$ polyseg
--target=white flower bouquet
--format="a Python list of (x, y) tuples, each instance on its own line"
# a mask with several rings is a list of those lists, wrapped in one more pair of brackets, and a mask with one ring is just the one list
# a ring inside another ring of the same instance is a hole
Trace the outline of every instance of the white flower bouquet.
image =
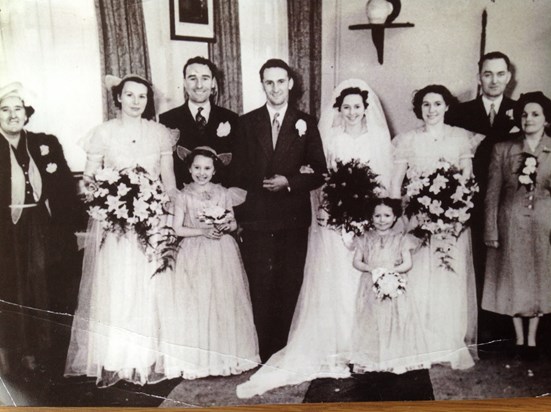
[(220, 225), (230, 222), (234, 217), (231, 211), (219, 206), (211, 206), (205, 208), (199, 212), (199, 221), (203, 222), (213, 226), (218, 229)]
[(385, 268), (376, 268), (371, 272), (373, 284), (372, 288), (378, 300), (382, 301), (386, 299), (393, 299), (405, 293), (407, 281), (404, 276), (394, 271), (389, 270)]
[(436, 249), (441, 255), (441, 263), (447, 270), (454, 271), (450, 263), (451, 259), (449, 253), (454, 240), (458, 238), (468, 224), (474, 204), (472, 200), (475, 194), (479, 189), (475, 179), (471, 177), (464, 177), (459, 168), (444, 160), (439, 160), (432, 172), (419, 174), (414, 172), (408, 173), (408, 180), (405, 186), (406, 194), (409, 200), (404, 213), (409, 217), (415, 216), (418, 222), (418, 226), (411, 233), (421, 239), (424, 244), (428, 243), (431, 237), (441, 240), (447, 241), (447, 245)]
[(116, 170), (108, 167), (98, 170), (94, 177), (94, 181), (86, 186), (84, 193), (89, 215), (100, 223), (104, 231), (101, 246), (108, 232), (115, 233), (120, 236), (130, 231), (134, 231), (147, 256), (150, 260), (155, 257), (160, 260), (160, 265), (153, 275), (173, 267), (177, 239), (173, 230), (167, 226), (161, 226), (161, 218), (167, 212), (166, 208), (170, 200), (161, 181), (157, 179), (152, 179), (144, 169), (138, 166), (131, 169)]

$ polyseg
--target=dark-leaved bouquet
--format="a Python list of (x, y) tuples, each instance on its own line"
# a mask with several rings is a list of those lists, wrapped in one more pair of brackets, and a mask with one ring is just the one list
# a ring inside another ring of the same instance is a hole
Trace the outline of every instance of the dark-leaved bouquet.
[(327, 225), (337, 230), (354, 234), (358, 236), (364, 233), (370, 226), (368, 215), (369, 202), (380, 194), (382, 187), (377, 179), (378, 175), (373, 172), (369, 165), (356, 159), (345, 162), (337, 160), (336, 167), (329, 170), (325, 177), (325, 184), (322, 189), (322, 202), (321, 206), (328, 214)]

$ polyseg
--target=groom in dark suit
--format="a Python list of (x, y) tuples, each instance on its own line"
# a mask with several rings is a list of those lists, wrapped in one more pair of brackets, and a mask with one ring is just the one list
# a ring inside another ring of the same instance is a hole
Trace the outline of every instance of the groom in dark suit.
[[(190, 151), (199, 146), (210, 146), (219, 153), (232, 153), (232, 143), (237, 125), (238, 114), (214, 104), (214, 98), (218, 73), (216, 66), (208, 59), (198, 56), (188, 60), (183, 68), (184, 86), (186, 102), (182, 105), (160, 115), (158, 120), (168, 128), (180, 130), (180, 135), (174, 155), (174, 167), (176, 180), (178, 188), (191, 181), (190, 173), (185, 166), (184, 159), (186, 152)], [(220, 171), (216, 176), (223, 184), (227, 184), (227, 173)]]
[[(516, 102), (504, 95), (505, 90), (511, 79), (511, 63), (508, 56), (498, 51), (485, 54), (479, 61), (478, 81), (481, 88), (481, 93), (476, 99), (462, 103), (454, 108), (450, 108), (447, 118), (448, 123), (486, 136), (476, 151), (473, 161), (473, 170), (480, 187), (480, 191), (475, 201), (471, 222), (471, 230), (473, 245), (473, 257), (475, 268), (478, 300), (480, 304), (484, 278), (486, 250), (483, 239), (484, 211), (484, 199), (487, 185), (488, 171), (492, 149), (496, 143), (507, 139), (511, 130), (515, 125), (513, 118), (513, 109)], [(498, 337), (492, 330), (501, 322), (490, 313), (481, 311), (479, 318), (479, 342), (486, 342)], [(485, 347), (481, 347), (482, 354)]]
[[(232, 164), (232, 176), (234, 184), (248, 191), (246, 202), (236, 210), (237, 220), (242, 227), (242, 254), (249, 281), (255, 323), (258, 334), (261, 360), (265, 361), (274, 353), (285, 346), (296, 303), (302, 283), (311, 213), (309, 192), (322, 184), (326, 166), (321, 139), (314, 118), (296, 109), (289, 104), (289, 96), (294, 84), (291, 70), (283, 60), (270, 59), (260, 68), (260, 77), (267, 101), (265, 105), (240, 117)], [(311, 173), (301, 173), (301, 166), (309, 166)]]

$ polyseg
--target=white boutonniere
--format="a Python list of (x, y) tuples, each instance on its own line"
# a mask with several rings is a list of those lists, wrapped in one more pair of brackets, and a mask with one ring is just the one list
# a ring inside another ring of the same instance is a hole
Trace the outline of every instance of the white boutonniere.
[(300, 119), (296, 122), (295, 127), (299, 135), (299, 137), (303, 136), (306, 132), (307, 130), (307, 126), (306, 122), (302, 119)]
[(47, 168), (46, 166), (46, 171), (51, 174), (55, 172), (56, 172), (58, 167), (56, 163), (48, 163)]
[(216, 133), (218, 137), (224, 137), (228, 135), (231, 131), (231, 126), (229, 122), (227, 121), (225, 122), (221, 122), (218, 126)]
[(45, 156), (49, 154), (50, 150), (48, 145), (40, 145), (40, 152), (42, 156)]
[(513, 109), (508, 109), (510, 110), (507, 110), (505, 114), (506, 114), (506, 115), (510, 120), (514, 120), (513, 111)]

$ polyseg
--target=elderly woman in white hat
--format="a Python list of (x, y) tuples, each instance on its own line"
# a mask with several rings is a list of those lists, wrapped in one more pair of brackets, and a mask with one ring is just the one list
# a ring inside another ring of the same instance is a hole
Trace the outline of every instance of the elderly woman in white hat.
[(23, 129), (35, 109), (27, 103), (25, 88), (19, 83), (12, 83), (0, 89), (0, 189), (0, 265), (2, 272), (0, 279), (0, 371), (8, 374), (12, 362), (18, 357), (25, 369), (35, 370), (38, 366), (37, 357), (46, 360), (51, 341), (50, 322), (44, 317), (42, 309), (50, 309), (49, 284), (48, 273), (65, 249), (61, 247), (59, 241), (71, 242), (74, 238), (71, 233), (72, 214), (77, 204), (76, 189), (60, 144), (55, 136), (31, 132)]

